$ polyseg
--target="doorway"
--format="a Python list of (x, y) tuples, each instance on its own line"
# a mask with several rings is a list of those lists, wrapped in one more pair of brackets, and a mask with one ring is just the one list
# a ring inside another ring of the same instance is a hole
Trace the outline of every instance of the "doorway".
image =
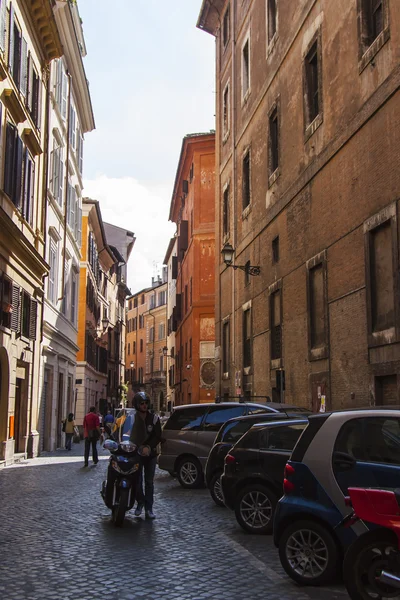
[(26, 449), (27, 421), (27, 392), (26, 379), (16, 378), (15, 397), (14, 420), (14, 425), (15, 453), (24, 453)]
[(64, 377), (63, 373), (59, 373), (58, 381), (57, 412), (57, 417), (55, 426), (56, 428), (56, 448), (60, 448), (62, 445), (62, 431), (61, 422), (63, 418), (63, 401), (64, 393), (63, 395), (64, 389)]
[(375, 402), (376, 406), (395, 405), (399, 403), (398, 395), (397, 382), (397, 374), (391, 374), (393, 375), (379, 376), (375, 377)]

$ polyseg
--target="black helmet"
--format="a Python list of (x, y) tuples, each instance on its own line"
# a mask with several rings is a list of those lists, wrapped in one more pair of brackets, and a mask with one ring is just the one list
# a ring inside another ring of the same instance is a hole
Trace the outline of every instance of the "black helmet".
[(148, 394), (143, 391), (139, 391), (141, 392), (138, 392), (134, 395), (133, 400), (134, 407), (137, 411), (139, 409), (139, 405), (145, 401), (149, 409), (151, 403)]

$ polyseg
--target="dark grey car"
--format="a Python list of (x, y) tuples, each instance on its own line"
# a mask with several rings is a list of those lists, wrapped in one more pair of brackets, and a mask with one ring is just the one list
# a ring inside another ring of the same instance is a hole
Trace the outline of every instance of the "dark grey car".
[(163, 428), (163, 440), (158, 464), (160, 468), (176, 475), (182, 487), (189, 488), (199, 487), (204, 481), (203, 472), (208, 456), (220, 427), (229, 419), (245, 415), (272, 412), (276, 413), (290, 411), (296, 411), (300, 413), (307, 410), (301, 408), (278, 403), (259, 404), (248, 402), (224, 402), (222, 403), (208, 403), (177, 406)]

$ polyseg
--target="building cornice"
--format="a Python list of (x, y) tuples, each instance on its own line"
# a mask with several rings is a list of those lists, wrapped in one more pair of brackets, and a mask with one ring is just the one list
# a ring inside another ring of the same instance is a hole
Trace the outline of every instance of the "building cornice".
[(30, 17), (44, 56), (45, 62), (49, 63), (54, 59), (63, 55), (62, 45), (52, 10), (52, 4), (51, 0), (26, 0), (22, 4)]
[(209, 33), (214, 36), (216, 36), (221, 22), (221, 14), (226, 0), (203, 0), (198, 19), (196, 27), (200, 29)]
[(89, 85), (86, 75), (82, 56), (82, 52), (75, 26), (73, 12), (74, 8), (67, 2), (60, 0), (56, 0), (54, 8), (54, 14), (63, 47), (63, 54), (66, 60), (69, 72), (72, 77), (72, 85), (75, 92), (74, 97), (82, 132), (87, 133), (95, 129), (94, 116), (89, 89)]

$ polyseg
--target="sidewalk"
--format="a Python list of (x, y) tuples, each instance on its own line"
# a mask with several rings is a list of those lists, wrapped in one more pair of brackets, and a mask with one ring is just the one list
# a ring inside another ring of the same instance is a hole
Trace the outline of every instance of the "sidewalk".
[[(5, 469), (16, 468), (31, 465), (47, 465), (73, 462), (77, 463), (82, 462), (82, 467), (84, 462), (84, 450), (85, 444), (83, 439), (78, 443), (73, 443), (71, 451), (68, 451), (63, 448), (60, 448), (55, 451), (49, 452), (46, 451), (41, 453), (39, 457), (33, 458), (23, 459), (18, 462), (8, 466), (2, 467)], [(110, 455), (109, 451), (103, 449), (102, 444), (98, 443), (97, 445), (99, 460), (106, 460)], [(91, 455), (89, 459), (89, 464), (91, 464)]]

